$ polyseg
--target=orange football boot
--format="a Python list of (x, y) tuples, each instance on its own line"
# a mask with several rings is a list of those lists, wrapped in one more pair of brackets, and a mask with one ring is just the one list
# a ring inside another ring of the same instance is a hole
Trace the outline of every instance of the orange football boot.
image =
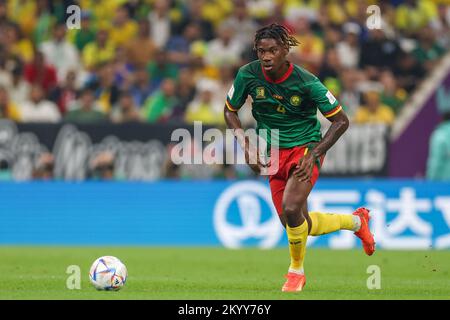
[(361, 225), (360, 230), (354, 233), (357, 237), (361, 239), (364, 250), (366, 254), (370, 256), (374, 253), (375, 249), (375, 243), (373, 235), (370, 230), (369, 226), (369, 222), (370, 218), (368, 209), (362, 207), (357, 210), (352, 214), (360, 217)]
[(300, 274), (292, 272), (288, 272), (288, 274), (284, 276), (287, 278), (287, 279), (282, 288), (283, 293), (284, 292), (295, 292), (302, 291), (302, 290), (306, 283), (306, 279), (304, 274)]

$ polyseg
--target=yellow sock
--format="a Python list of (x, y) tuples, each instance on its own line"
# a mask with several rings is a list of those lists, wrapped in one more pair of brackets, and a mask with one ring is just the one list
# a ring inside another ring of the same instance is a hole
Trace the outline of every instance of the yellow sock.
[(347, 214), (335, 214), (315, 212), (310, 212), (309, 215), (311, 219), (312, 224), (311, 228), (310, 235), (315, 236), (326, 234), (340, 230), (349, 230), (356, 231), (360, 226), (359, 218), (353, 215)]
[(291, 259), (290, 270), (295, 271), (302, 272), (303, 267), (303, 263), (305, 255), (307, 238), (308, 234), (308, 224), (306, 220), (299, 226), (291, 228), (287, 224), (286, 228), (289, 244), (289, 248)]

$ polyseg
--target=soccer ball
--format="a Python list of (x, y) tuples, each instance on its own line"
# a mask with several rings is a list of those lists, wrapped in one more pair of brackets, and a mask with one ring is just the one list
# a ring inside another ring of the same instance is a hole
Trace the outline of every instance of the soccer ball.
[(94, 261), (90, 269), (89, 276), (90, 280), (94, 287), (98, 290), (112, 290), (116, 291), (121, 289), (126, 282), (127, 278), (127, 270), (124, 264), (117, 258), (113, 256), (102, 256)]

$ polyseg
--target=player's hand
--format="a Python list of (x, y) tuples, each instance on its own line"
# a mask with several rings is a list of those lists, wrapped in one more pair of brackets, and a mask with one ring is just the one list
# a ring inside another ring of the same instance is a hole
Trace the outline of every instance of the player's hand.
[(259, 175), (261, 173), (262, 165), (257, 152), (255, 152), (255, 148), (254, 148), (248, 143), (246, 143), (245, 148), (245, 158), (246, 162), (253, 171), (255, 173)]
[(312, 175), (313, 169), (317, 159), (316, 158), (312, 152), (311, 153), (307, 153), (305, 156), (300, 159), (298, 164), (295, 168), (293, 172), (293, 175), (300, 181), (310, 181)]
[(236, 137), (238, 142), (241, 146), (244, 152), (246, 162), (252, 170), (255, 173), (259, 175), (263, 172), (265, 173), (269, 167), (269, 163), (263, 163), (262, 159), (260, 159), (265, 157), (258, 154), (258, 149), (250, 141), (249, 137), (245, 136), (243, 129), (235, 129), (234, 133)]

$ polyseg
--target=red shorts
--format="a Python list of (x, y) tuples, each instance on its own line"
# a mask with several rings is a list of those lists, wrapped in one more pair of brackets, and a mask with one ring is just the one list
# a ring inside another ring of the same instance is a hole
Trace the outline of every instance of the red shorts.
[[(279, 167), (277, 172), (273, 175), (269, 175), (269, 180), (272, 196), (273, 201), (276, 209), (279, 215), (283, 214), (282, 213), (282, 201), (285, 188), (288, 180), (293, 169), (298, 165), (299, 161), (306, 153), (307, 145), (303, 146), (297, 146), (292, 148), (286, 149), (279, 149)], [(319, 174), (319, 166), (315, 163), (310, 181), (313, 186), (316, 182), (318, 178)], [(320, 159), (320, 164), (322, 164), (324, 159), (323, 155)], [(271, 158), (273, 159), (273, 155)]]

